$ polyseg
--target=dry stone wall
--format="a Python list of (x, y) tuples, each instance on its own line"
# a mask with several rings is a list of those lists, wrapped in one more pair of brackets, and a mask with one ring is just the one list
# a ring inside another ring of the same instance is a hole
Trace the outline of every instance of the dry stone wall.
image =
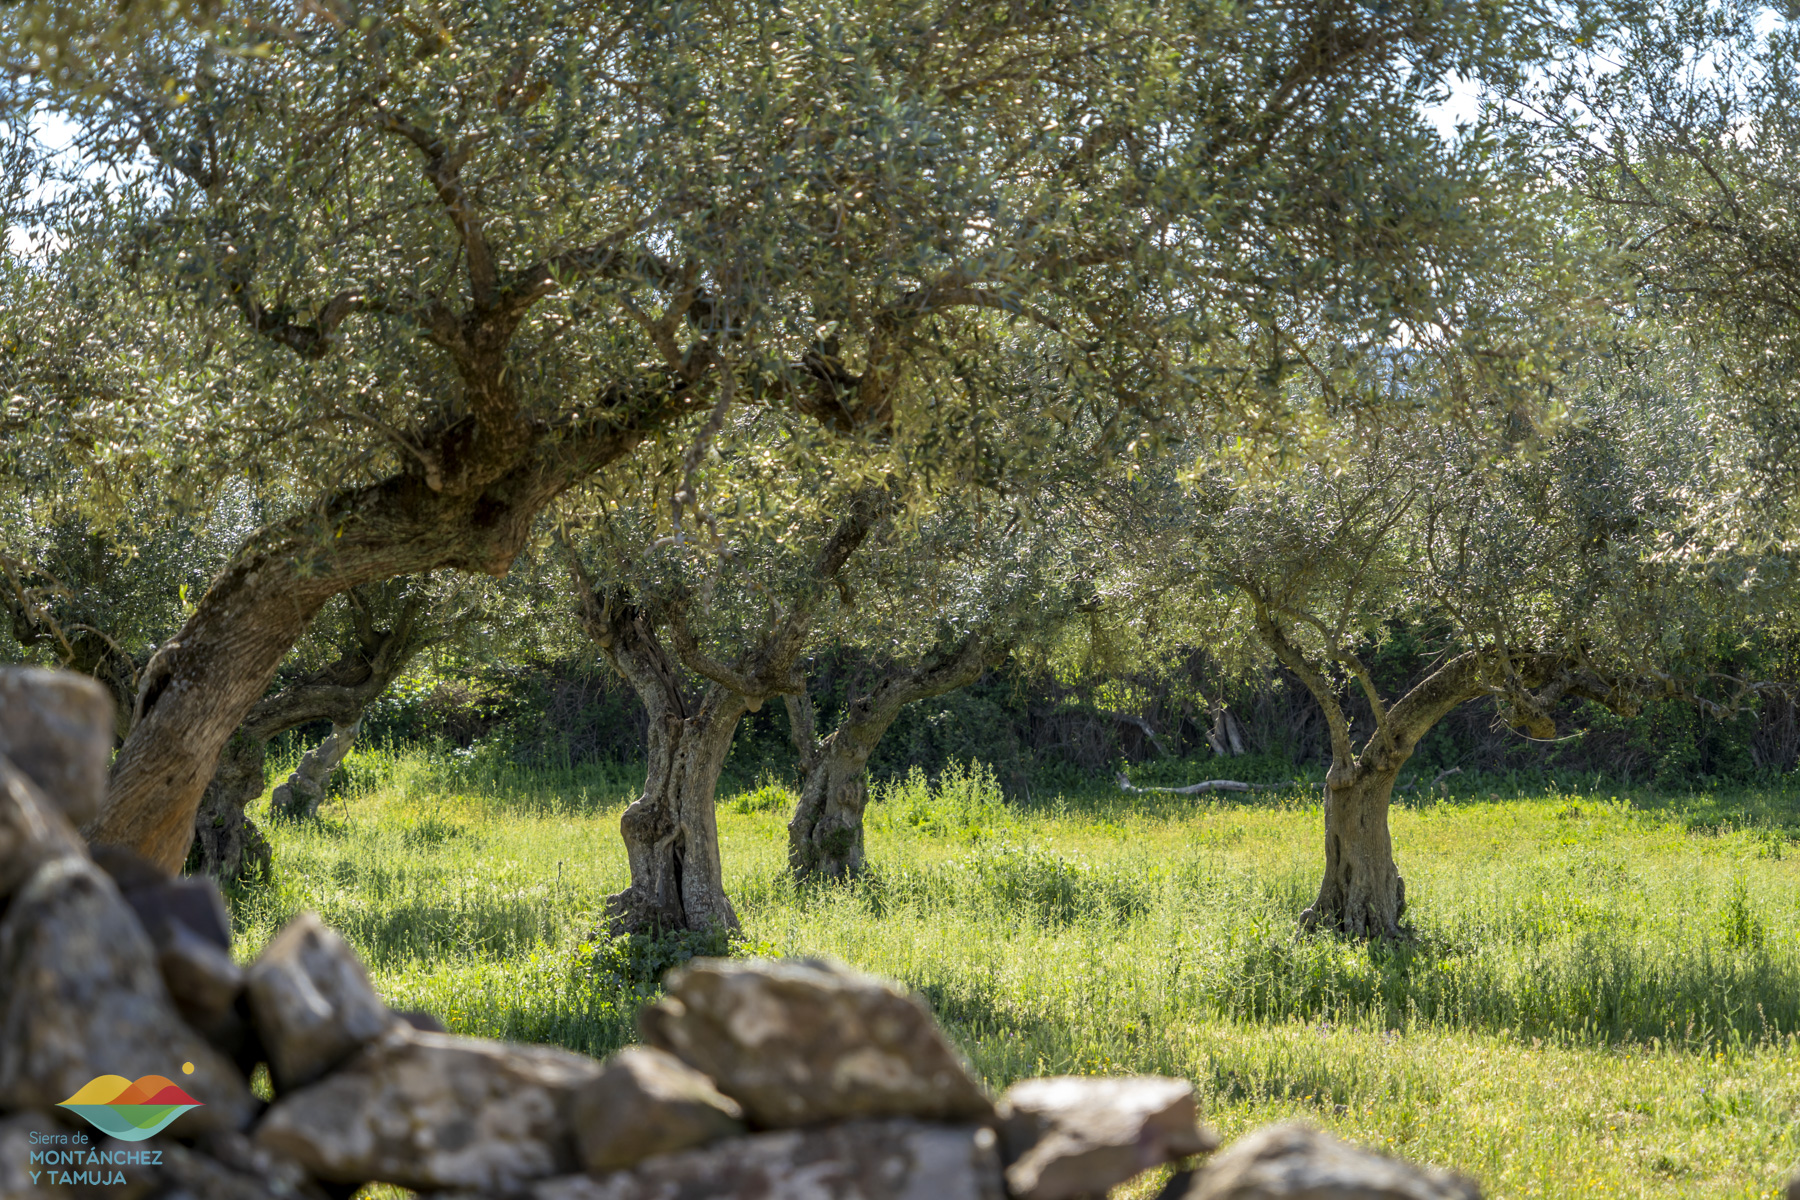
[[(1177, 1079), (1068, 1077), (1025, 1080), (996, 1098), (973, 1078), (922, 1002), (884, 982), (825, 961), (700, 961), (672, 974), (640, 1020), (643, 1043), (602, 1062), (558, 1049), (453, 1036), (424, 1016), (389, 1011), (350, 946), (310, 913), (291, 921), (247, 970), (232, 960), (225, 908), (209, 881), (170, 878), (127, 854), (86, 847), (72, 823), (96, 812), (102, 778), (91, 733), (110, 714), (78, 681), (46, 672), (0, 671), (0, 743), (22, 753), (0, 759), (0, 1200), (37, 1196), (123, 1200), (343, 1200), (366, 1182), (388, 1182), (452, 1200), (1072, 1200), (1099, 1196), (1151, 1168), (1177, 1163), (1166, 1200), (1469, 1200), (1479, 1194), (1472, 1182), (1356, 1149), (1302, 1125), (1266, 1128), (1225, 1147), (1202, 1125), (1192, 1085)], [(128, 1143), (93, 1133), (58, 1105), (97, 1076), (167, 1075), (184, 1068), (178, 1084), (202, 1103), (152, 1139)], [(248, 1080), (259, 1063), (268, 1066), (274, 1101), (255, 1099)]]

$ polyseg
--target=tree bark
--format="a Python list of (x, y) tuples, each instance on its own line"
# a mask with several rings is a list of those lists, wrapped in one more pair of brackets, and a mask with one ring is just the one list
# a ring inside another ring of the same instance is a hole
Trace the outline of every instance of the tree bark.
[(1403, 936), (1401, 922), (1406, 909), (1405, 886), (1394, 859), (1388, 823), (1389, 802), (1399, 765), (1372, 771), (1356, 771), (1349, 780), (1327, 785), (1324, 802), (1325, 870), (1316, 900), (1302, 915), (1300, 923), (1309, 928), (1327, 928), (1358, 938)]
[(349, 725), (334, 724), (331, 733), (318, 745), (306, 752), (286, 781), (275, 788), (271, 796), (270, 807), (271, 815), (291, 819), (307, 819), (316, 815), (333, 775), (352, 749), (360, 731), (361, 712)]
[(630, 886), (607, 899), (607, 922), (614, 933), (658, 933), (678, 930), (737, 929), (739, 922), (723, 886), (715, 810), (716, 787), (739, 719), (750, 708), (741, 695), (719, 684), (711, 686), (696, 706), (683, 693), (678, 666), (661, 642), (647, 613), (617, 592), (601, 601), (584, 587), (583, 621), (611, 664), (638, 694), (649, 712), (648, 772), (644, 791), (626, 810), (619, 823), (630, 870)]
[(1232, 756), (1241, 756), (1247, 753), (1240, 725), (1228, 707), (1220, 706), (1216, 726), (1224, 731)]
[(272, 865), (272, 851), (265, 837), (246, 814), (246, 805), (261, 793), (265, 779), (266, 736), (258, 736), (258, 726), (248, 724), (233, 735), (220, 758), (213, 779), (209, 782), (195, 817), (192, 841), (184, 868), (187, 874), (205, 874), (223, 883), (252, 880), (267, 875)]
[(989, 652), (980, 635), (972, 634), (953, 647), (941, 648), (914, 669), (889, 675), (867, 694), (851, 701), (836, 728), (821, 742), (816, 739), (813, 706), (804, 693), (785, 697), (802, 772), (801, 794), (789, 826), (789, 862), (795, 880), (845, 880), (859, 875), (865, 866), (863, 817), (868, 799), (866, 761), (906, 704), (968, 686), (980, 678)]
[(686, 409), (684, 392), (665, 403), (603, 408), (586, 426), (546, 434), (512, 468), (483, 483), (452, 491), (441, 480), (463, 476), (445, 467), (473, 434), (445, 435), (436, 449), (439, 466), (430, 474), (414, 471), (332, 497), (317, 508), (257, 535), (209, 587), (191, 618), (142, 670), (132, 730), (116, 758), (102, 815), (83, 830), (90, 842), (123, 845), (170, 870), (181, 868), (193, 836), (195, 815), (225, 744), (266, 692), (279, 665), (329, 598), (363, 584), (444, 567), (503, 575), (541, 510), (568, 486), (629, 452), (646, 435)]
[(784, 617), (730, 667), (708, 656), (693, 638), (678, 604), (656, 614), (668, 628), (682, 667), (711, 683), (697, 704), (685, 697), (677, 664), (656, 634), (656, 620), (620, 588), (604, 595), (596, 591), (573, 552), (568, 556), (580, 598), (582, 623), (608, 659), (639, 695), (649, 712), (649, 763), (645, 790), (620, 818), (631, 874), (630, 887), (608, 899), (608, 924), (615, 933), (738, 928), (736, 915), (724, 891), (715, 813), (716, 787), (739, 720), (775, 696), (804, 689), (793, 668), (806, 643), (815, 610), (852, 553), (893, 509), (893, 497), (878, 488), (857, 495), (821, 550)]
[(426, 598), (417, 592), (400, 602), (388, 629), (377, 629), (364, 596), (352, 593), (353, 642), (326, 668), (256, 702), (232, 735), (195, 813), (185, 868), (189, 873), (205, 873), (224, 883), (255, 877), (270, 867), (269, 845), (245, 811), (265, 786), (266, 744), (272, 737), (303, 725), (326, 719), (337, 729), (357, 727), (366, 705), (382, 693), (419, 651), (444, 635), (445, 627), (421, 621)]

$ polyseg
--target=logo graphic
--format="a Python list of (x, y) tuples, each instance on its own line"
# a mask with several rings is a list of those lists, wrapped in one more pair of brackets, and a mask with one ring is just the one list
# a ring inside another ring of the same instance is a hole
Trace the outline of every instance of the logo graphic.
[[(78, 1114), (91, 1125), (105, 1133), (124, 1141), (142, 1141), (160, 1132), (179, 1116), (201, 1104), (167, 1077), (153, 1074), (140, 1077), (134, 1081), (110, 1074), (96, 1077), (59, 1105)], [(192, 1073), (192, 1064), (184, 1064), (184, 1071)]]

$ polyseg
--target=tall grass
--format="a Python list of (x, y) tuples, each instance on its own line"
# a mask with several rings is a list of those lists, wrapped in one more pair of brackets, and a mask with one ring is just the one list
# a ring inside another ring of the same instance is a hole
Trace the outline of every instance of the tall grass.
[[(1474, 1172), (1494, 1195), (1771, 1196), (1800, 1151), (1800, 803), (1782, 792), (1629, 799), (1559, 790), (1505, 800), (1477, 795), (1398, 808), (1392, 820), (1416, 937), (1395, 947), (1295, 935), (1294, 921), (1318, 884), (1320, 815), (1314, 793), (1212, 803), (1093, 792), (1011, 806), (982, 767), (879, 787), (869, 815), (870, 871), (852, 886), (798, 888), (785, 876), (785, 822), (793, 797), (772, 779), (719, 805), (727, 880), (750, 947), (771, 954), (831, 954), (919, 990), (991, 1086), (1040, 1072), (1154, 1071), (1192, 1078), (1225, 1132), (1298, 1113), (1357, 1139)], [(360, 948), (391, 1003), (428, 1009), (466, 1033), (555, 1042), (600, 1055), (624, 1043), (659, 967), (711, 945), (589, 942), (605, 897), (627, 881), (616, 821), (639, 781), (624, 771), (524, 772), (455, 755), (374, 751), (356, 755), (342, 794), (316, 823), (275, 828), (276, 878), (234, 899), (248, 949), (300, 907), (316, 907)]]

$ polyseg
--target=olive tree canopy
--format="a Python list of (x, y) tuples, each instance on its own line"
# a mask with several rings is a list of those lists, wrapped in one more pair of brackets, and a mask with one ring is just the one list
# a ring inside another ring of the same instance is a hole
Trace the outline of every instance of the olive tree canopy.
[[(1346, 453), (1270, 481), (1249, 480), (1218, 465), (1202, 466), (1184, 499), (1165, 489), (1143, 544), (1158, 549), (1107, 582), (1107, 602), (1142, 629), (1155, 613), (1154, 640), (1222, 648), (1228, 660), (1258, 649), (1292, 672), (1323, 709), (1330, 741), (1326, 780), (1324, 879), (1303, 923), (1360, 936), (1397, 936), (1408, 901), (1388, 834), (1387, 811), (1395, 780), (1426, 733), (1460, 704), (1490, 697), (1503, 720), (1526, 736), (1554, 739), (1564, 700), (1585, 699), (1628, 714), (1649, 699), (1682, 698), (1722, 715), (1754, 701), (1762, 685), (1722, 672), (1721, 664), (1792, 615), (1793, 571), (1783, 558), (1749, 553), (1714, 555), (1698, 567), (1668, 549), (1697, 534), (1701, 514), (1692, 501), (1722, 475), (1690, 397), (1643, 391), (1635, 374), (1603, 379), (1589, 372), (1568, 426), (1522, 453), (1502, 454), (1464, 433), (1358, 423), (1345, 426)], [(1369, 651), (1402, 626), (1438, 652), (1428, 671), (1399, 695), (1385, 695), (1369, 667)], [(1346, 692), (1365, 700), (1370, 723), (1353, 722)]]
[(1666, 6), (1604, 5), (1586, 10), (1553, 38), (1555, 64), (1500, 89), (1518, 133), (1535, 143), (1550, 175), (1568, 187), (1580, 208), (1575, 218), (1604, 250), (1608, 270), (1596, 273), (1596, 290), (1611, 289), (1610, 305), (1625, 319), (1618, 346), (1650, 374), (1662, 374), (1676, 361), (1691, 373), (1693, 392), (1702, 402), (1695, 414), (1716, 440), (1723, 477), (1706, 505), (1713, 537), (1695, 542), (1696, 553), (1716, 542), (1794, 545), (1800, 471), (1800, 216), (1792, 200), (1800, 181), (1800, 25), (1762, 6), (1682, 1)]
[[(1535, 371), (1513, 312), (1473, 302), (1466, 280), (1538, 252), (1535, 230), (1497, 199), (1489, 141), (1445, 146), (1418, 116), (1447, 73), (1504, 70), (1534, 39), (1489, 5), (1047, 3), (763, 6), (482, 0), (459, 4), (221, 3), (203, 33), (166, 21), (93, 40), (51, 69), (29, 53), (36, 3), (0, 10), (14, 122), (51, 110), (80, 130), (61, 182), (45, 189), (43, 281), (6, 402), (18, 428), (53, 431), (85, 479), (143, 470), (195, 491), (249, 473), (307, 498), (246, 542), (142, 684), (142, 718), (119, 755), (105, 812), (89, 833), (177, 866), (217, 752), (327, 598), (373, 580), (440, 568), (503, 573), (554, 496), (661, 435), (700, 445), (725, 430), (734, 405), (773, 410), (792, 423), (792, 446), (829, 438), (927, 474), (998, 481), (1047, 455), (1150, 446), (1175, 418), (1273, 443), (1322, 419), (1283, 386), (1293, 374), (1351, 379), (1361, 350), (1394, 337), (1458, 354), (1471, 370)], [(1009, 401), (1022, 329), (1045, 406), (1033, 435), (1004, 446), (989, 436), (988, 413)], [(1437, 399), (1466, 409), (1474, 392), (1452, 387)]]

